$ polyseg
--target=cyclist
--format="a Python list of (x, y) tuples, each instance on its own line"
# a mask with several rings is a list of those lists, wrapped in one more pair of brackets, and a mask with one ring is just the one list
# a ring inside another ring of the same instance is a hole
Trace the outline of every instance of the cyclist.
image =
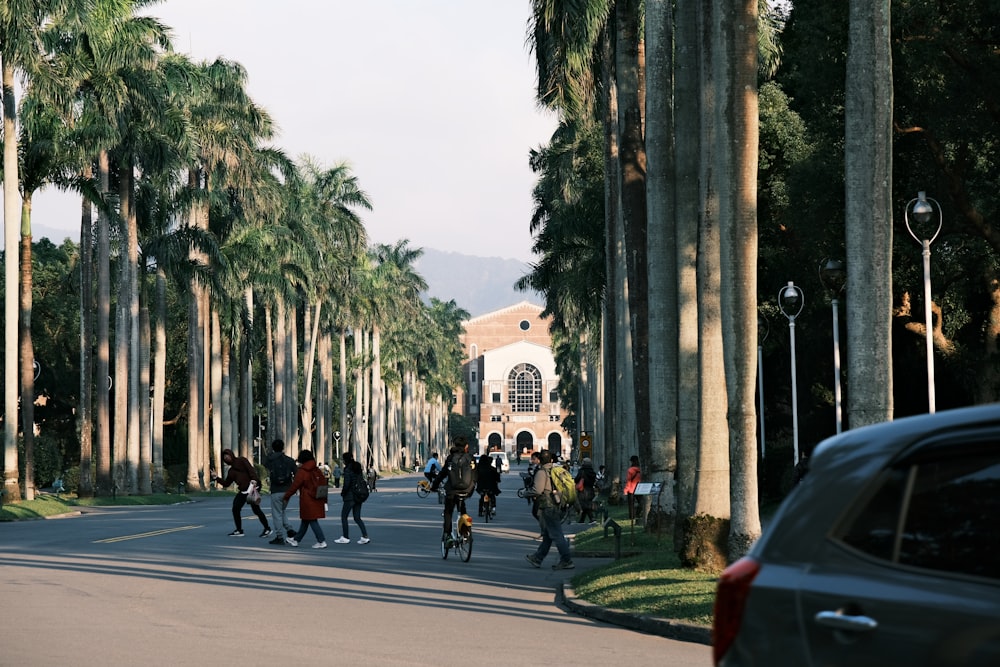
[(424, 473), (425, 477), (432, 483), (440, 471), (440, 467), (438, 459), (438, 452), (432, 452), (425, 466)]
[[(447, 542), (451, 538), (453, 512), (457, 504), (460, 510), (464, 512), (464, 499), (468, 497), (475, 488), (475, 469), (472, 463), (471, 456), (468, 452), (469, 444), (467, 439), (463, 436), (456, 436), (451, 447), (450, 452), (439, 472), (432, 482), (431, 490), (436, 491), (443, 482), (445, 486), (446, 494), (444, 505), (443, 520), (443, 541)], [(466, 482), (464, 488), (457, 481), (459, 471), (467, 468), (472, 469), (471, 482)]]
[(485, 508), (484, 498), (486, 493), (491, 494), (494, 500), (494, 508), (496, 504), (497, 497), (500, 493), (499, 485), (500, 481), (500, 475), (493, 463), (492, 457), (488, 454), (482, 454), (476, 467), (476, 488), (480, 496), (479, 505), (478, 516), (483, 517)]

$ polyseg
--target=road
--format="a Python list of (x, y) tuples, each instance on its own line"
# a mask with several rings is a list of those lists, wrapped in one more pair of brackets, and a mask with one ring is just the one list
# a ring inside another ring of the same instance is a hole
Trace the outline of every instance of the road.
[[(316, 551), (311, 533), (298, 548), (269, 545), (252, 513), (244, 512), (245, 538), (232, 538), (231, 495), (172, 506), (98, 508), (67, 518), (0, 524), (0, 665), (11, 667), (60, 664), (116, 666), (201, 665), (216, 662), (248, 666), (290, 662), (314, 665), (421, 665), (468, 667), (473, 664), (522, 665), (634, 665), (648, 662), (679, 667), (710, 665), (710, 647), (639, 633), (567, 613), (554, 603), (556, 585), (574, 573), (550, 570), (555, 550), (540, 570), (529, 567), (523, 556), (534, 548), (537, 525), (515, 493), (520, 481), (515, 473), (505, 475), (495, 523), (475, 522), (472, 561), (440, 558), (440, 507), (435, 496), (420, 500), (414, 492), (418, 475), (384, 478), (363, 509), (372, 543), (358, 546), (359, 530), (350, 522), (352, 544), (338, 546), (340, 497), (332, 498), (329, 515), (322, 523), (330, 548)], [(608, 561), (579, 558), (576, 571)], [(297, 527), (297, 501), (290, 506)]]

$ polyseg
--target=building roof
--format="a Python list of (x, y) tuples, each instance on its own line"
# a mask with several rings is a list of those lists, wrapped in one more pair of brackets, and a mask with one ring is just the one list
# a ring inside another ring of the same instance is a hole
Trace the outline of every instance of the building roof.
[(471, 318), (465, 321), (466, 324), (474, 324), (486, 321), (495, 317), (519, 311), (529, 311), (538, 316), (545, 308), (525, 300), (513, 305), (481, 315)]

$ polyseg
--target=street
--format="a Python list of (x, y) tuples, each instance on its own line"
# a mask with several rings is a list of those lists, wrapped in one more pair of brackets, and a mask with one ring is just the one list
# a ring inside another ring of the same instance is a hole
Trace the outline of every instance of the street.
[[(420, 500), (415, 492), (418, 475), (383, 478), (362, 511), (372, 543), (357, 545), (360, 530), (349, 521), (351, 544), (333, 544), (340, 535), (340, 497), (331, 495), (330, 509), (322, 525), (330, 548), (317, 550), (310, 532), (298, 548), (267, 544), (258, 521), (245, 509), (243, 523), (246, 537), (233, 539), (230, 494), (178, 505), (86, 509), (81, 516), (0, 524), (0, 599), (3, 603), (0, 631), (0, 665), (200, 665), (218, 662), (247, 666), (289, 662), (318, 664), (467, 666), (474, 663), (631, 665), (649, 661), (680, 667), (709, 665), (711, 648), (639, 633), (567, 613), (554, 604), (554, 586), (575, 572), (553, 571), (554, 549), (540, 570), (529, 567), (523, 556), (534, 548), (537, 528), (524, 501), (515, 497), (520, 480), (515, 471), (504, 477), (496, 522), (486, 524), (476, 518), (471, 562), (440, 555), (441, 508), (435, 495)], [(608, 561), (577, 558), (577, 571)], [(297, 499), (289, 509), (293, 527), (299, 527)], [(267, 495), (262, 505), (270, 518)]]

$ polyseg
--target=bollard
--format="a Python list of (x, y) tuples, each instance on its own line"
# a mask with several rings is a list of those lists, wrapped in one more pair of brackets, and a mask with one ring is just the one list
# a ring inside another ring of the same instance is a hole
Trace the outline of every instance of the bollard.
[(615, 520), (606, 520), (604, 523), (604, 537), (608, 537), (608, 528), (611, 527), (615, 537), (615, 558), (616, 560), (621, 558), (621, 527)]
[(178, 485), (177, 492), (181, 496), (184, 492), (184, 483), (179, 481)]

